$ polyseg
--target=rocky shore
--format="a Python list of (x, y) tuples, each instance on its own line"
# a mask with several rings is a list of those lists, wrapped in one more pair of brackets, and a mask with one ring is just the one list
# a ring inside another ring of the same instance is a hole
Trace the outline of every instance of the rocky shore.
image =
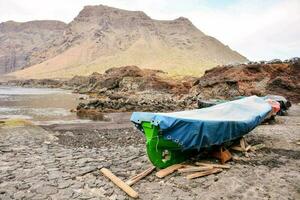
[[(77, 110), (81, 112), (89, 112), (93, 110), (101, 112), (130, 111), (142, 111), (161, 112), (192, 109), (197, 108), (197, 99), (232, 99), (238, 96), (248, 96), (253, 95), (264, 96), (268, 94), (282, 95), (294, 102), (300, 102), (300, 84), (299, 80), (300, 72), (300, 59), (293, 59), (285, 62), (274, 61), (267, 63), (252, 63), (233, 66), (220, 66), (207, 71), (201, 78), (189, 77), (178, 79), (168, 78), (163, 72), (150, 70), (146, 71), (133, 66), (129, 67), (113, 68), (102, 75), (98, 74), (94, 74), (89, 77), (76, 77), (70, 80), (73, 84), (80, 81), (81, 85), (75, 89), (76, 92), (87, 93), (96, 98), (87, 103), (82, 103), (78, 105)], [(83, 80), (86, 84), (82, 84)]]
[[(128, 199), (127, 195), (98, 172), (100, 168), (104, 167), (108, 168), (122, 180), (126, 180), (151, 166), (146, 153), (144, 136), (129, 122), (130, 112), (115, 112), (119, 111), (151, 111), (156, 112), (187, 109), (196, 107), (198, 98), (217, 98), (230, 99), (239, 95), (264, 95), (268, 93), (283, 94), (292, 100), (293, 104), (287, 116), (277, 116), (273, 125), (260, 125), (245, 137), (249, 144), (264, 144), (265, 148), (258, 151), (249, 153), (248, 157), (238, 156), (243, 159), (228, 162), (230, 169), (218, 174), (192, 180), (188, 180), (178, 172), (162, 179), (157, 178), (153, 173), (132, 186), (139, 193), (140, 199), (175, 199), (179, 200), (196, 199), (261, 199), (290, 199), (295, 200), (300, 198), (299, 187), (300, 178), (299, 173), (300, 164), (299, 133), (300, 113), (299, 98), (299, 75), (299, 62), (289, 62), (285, 63), (253, 64), (234, 66), (222, 66), (206, 72), (204, 76), (200, 78), (187, 77), (183, 79), (174, 79), (157, 70), (142, 70), (134, 66), (113, 68), (102, 74), (95, 73), (87, 77), (75, 77), (70, 80), (60, 80), (56, 81), (46, 80), (15, 81), (9, 83), (18, 86), (37, 87), (46, 87), (49, 81), (53, 87), (73, 89), (77, 93), (88, 94), (91, 99), (86, 103), (80, 103), (76, 111), (83, 116), (91, 114), (101, 121), (78, 124), (56, 124), (41, 126), (35, 126), (31, 123), (10, 124), (4, 122), (0, 124), (0, 199), (102, 199), (117, 200)], [(274, 84), (280, 78), (282, 84)]]
[(49, 87), (70, 89), (77, 93), (88, 94), (91, 100), (87, 102), (81, 102), (74, 111), (77, 111), (79, 115), (99, 115), (104, 112), (145, 111), (162, 112), (191, 109), (197, 108), (197, 99), (232, 99), (238, 96), (248, 96), (253, 95), (264, 96), (268, 94), (273, 94), (285, 96), (286, 98), (295, 103), (300, 102), (300, 58), (294, 58), (286, 61), (275, 60), (267, 62), (251, 62), (247, 64), (220, 66), (206, 71), (203, 77), (182, 77), (178, 78), (170, 77), (164, 72), (159, 70), (141, 69), (136, 66), (128, 66), (108, 69), (104, 74), (94, 73), (89, 76), (76, 76), (68, 80), (53, 80), (49, 79), (33, 80), (14, 80), (4, 83), (6, 84), (25, 87)]
[[(108, 168), (122, 180), (126, 180), (151, 166), (146, 154), (144, 136), (130, 125), (130, 121), (124, 121), (122, 116), (116, 122), (104, 122), (86, 125), (67, 125), (40, 127), (27, 124), (15, 126), (0, 124), (0, 199), (87, 199), (94, 200), (99, 199), (116, 200), (129, 199), (127, 195), (102, 175), (99, 170), (102, 166)], [(300, 107), (296, 104), (289, 110), (289, 116), (281, 116), (276, 119), (277, 123), (273, 125), (260, 125), (245, 138), (251, 144), (263, 143), (265, 148), (250, 154), (248, 158), (238, 161), (232, 161), (228, 163), (231, 167), (230, 169), (218, 174), (192, 180), (188, 180), (179, 173), (175, 173), (162, 179), (157, 178), (153, 173), (132, 186), (139, 194), (140, 198), (145, 200), (170, 199), (184, 200), (197, 199), (244, 199), (272, 199), (295, 200), (300, 198), (299, 187), (300, 177), (299, 173), (300, 163), (299, 135)], [(109, 126), (114, 123), (114, 127)]]
[(32, 79), (20, 80), (10, 79), (12, 80), (3, 81), (5, 82), (0, 82), (0, 85), (8, 86), (25, 87), (46, 88), (59, 88), (63, 87), (63, 81), (59, 80), (49, 79)]

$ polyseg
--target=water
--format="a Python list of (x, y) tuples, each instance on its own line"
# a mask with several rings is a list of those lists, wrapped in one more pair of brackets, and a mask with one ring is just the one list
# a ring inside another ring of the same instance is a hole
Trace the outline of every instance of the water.
[(81, 95), (70, 93), (72, 92), (60, 89), (32, 88), (8, 87), (0, 86), (0, 119), (24, 119), (29, 120), (36, 124), (46, 124), (69, 123), (76, 123), (89, 122), (89, 120), (78, 119), (75, 113), (70, 112), (70, 110), (76, 108), (79, 102), (79, 97), (83, 95)]

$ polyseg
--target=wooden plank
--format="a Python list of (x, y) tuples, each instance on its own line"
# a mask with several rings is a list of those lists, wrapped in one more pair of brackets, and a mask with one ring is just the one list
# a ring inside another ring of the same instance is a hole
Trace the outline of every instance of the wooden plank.
[(221, 172), (223, 170), (221, 169), (212, 169), (207, 171), (201, 172), (199, 172), (191, 174), (186, 177), (188, 179), (192, 179), (205, 176)]
[(170, 166), (157, 172), (156, 175), (158, 178), (162, 178), (170, 174), (183, 167), (185, 166), (182, 164), (176, 164), (171, 166)]
[(199, 162), (194, 163), (197, 165), (204, 166), (213, 166), (211, 167), (216, 168), (229, 169), (230, 167), (230, 165), (226, 165), (214, 164)]
[(190, 166), (192, 167), (182, 168), (178, 169), (177, 171), (181, 173), (192, 172), (193, 172), (205, 171), (210, 170), (214, 168), (211, 166), (205, 166), (201, 167), (197, 166), (199, 167), (195, 166)]
[(148, 175), (153, 172), (156, 167), (153, 166), (144, 171), (136, 175), (125, 182), (126, 184), (130, 186), (134, 184)]
[(129, 186), (124, 182), (116, 176), (109, 170), (105, 168), (102, 168), (100, 171), (102, 172), (104, 176), (105, 176), (109, 179), (116, 185), (125, 192), (131, 197), (134, 198), (138, 198), (138, 193), (135, 191)]

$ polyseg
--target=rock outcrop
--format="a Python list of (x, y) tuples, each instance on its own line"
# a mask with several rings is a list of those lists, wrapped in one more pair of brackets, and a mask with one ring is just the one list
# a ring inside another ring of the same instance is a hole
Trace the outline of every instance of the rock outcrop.
[(93, 74), (88, 77), (75, 77), (69, 81), (77, 80), (79, 86), (76, 91), (91, 94), (95, 99), (86, 104), (82, 103), (78, 106), (77, 110), (97, 110), (101, 112), (130, 111), (151, 111), (155, 112), (183, 110), (197, 108), (197, 101), (200, 99), (234, 99), (240, 96), (248, 96), (252, 95), (263, 96), (270, 94), (284, 96), (293, 102), (300, 102), (300, 84), (299, 80), (300, 74), (300, 59), (292, 59), (284, 62), (272, 61), (265, 63), (253, 63), (231, 66), (220, 66), (207, 71), (204, 76), (197, 78), (190, 77), (178, 80), (167, 78), (161, 71), (153, 70), (142, 70), (134, 66), (108, 69), (104, 74)]
[(70, 87), (79, 85), (74, 91), (81, 93), (86, 93), (97, 98), (86, 104), (82, 103), (77, 107), (78, 113), (84, 113), (84, 110), (94, 109), (99, 110), (102, 112), (128, 111), (133, 111), (137, 110), (146, 111), (166, 111), (183, 109), (188, 107), (187, 102), (183, 100), (184, 95), (188, 94), (193, 78), (182, 80), (176, 80), (165, 77), (165, 75), (162, 71), (156, 70), (149, 70), (145, 69), (143, 70), (135, 66), (125, 66), (127, 67), (113, 68), (109, 69), (103, 74), (95, 74), (95, 73), (88, 77), (74, 77), (65, 84)]
[(283, 62), (279, 60), (267, 62), (245, 64), (233, 66), (220, 66), (206, 71), (204, 75), (197, 80), (191, 90), (191, 94), (205, 99), (214, 98), (229, 99), (238, 96), (245, 96), (254, 95), (263, 96), (269, 94), (275, 94), (285, 96), (290, 100), (296, 102), (300, 101), (300, 58), (295, 58)]

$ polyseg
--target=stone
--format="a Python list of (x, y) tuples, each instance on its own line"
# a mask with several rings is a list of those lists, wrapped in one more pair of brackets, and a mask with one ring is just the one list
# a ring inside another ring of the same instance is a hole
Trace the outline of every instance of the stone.
[(71, 189), (65, 189), (63, 190), (59, 190), (59, 192), (53, 195), (51, 195), (51, 197), (53, 200), (57, 199), (58, 200), (67, 200), (72, 199), (72, 197), (74, 193), (75, 192)]
[(68, 131), (64, 133), (64, 135), (70, 137), (74, 137), (74, 134), (70, 131)]
[(69, 186), (74, 189), (79, 189), (84, 187), (85, 183), (76, 181), (73, 185)]
[(22, 183), (17, 184), (16, 187), (18, 190), (25, 190), (30, 188), (32, 186), (30, 184), (22, 182)]
[(49, 195), (57, 193), (58, 191), (55, 187), (46, 185), (42, 185), (38, 187), (35, 189), (36, 194), (37, 193), (40, 194)]
[(64, 189), (69, 187), (74, 184), (74, 181), (72, 180), (61, 180), (63, 181), (59, 181), (58, 185), (58, 189)]

